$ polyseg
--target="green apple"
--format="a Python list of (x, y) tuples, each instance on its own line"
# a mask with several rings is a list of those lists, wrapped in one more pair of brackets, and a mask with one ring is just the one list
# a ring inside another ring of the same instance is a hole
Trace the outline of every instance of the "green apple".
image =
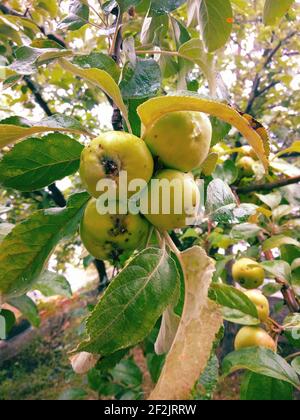
[(124, 215), (116, 214), (110, 214), (100, 215), (97, 209), (97, 199), (91, 199), (86, 208), (81, 224), (80, 232), (82, 241), (85, 247), (91, 255), (97, 259), (117, 261), (124, 252), (136, 250), (145, 246), (150, 230), (150, 226), (146, 219), (139, 215), (128, 214)]
[(158, 120), (145, 134), (145, 140), (153, 155), (159, 157), (166, 167), (178, 170), (184, 172), (188, 172), (199, 167), (205, 160), (209, 153), (212, 136), (212, 128), (210, 120), (206, 115), (199, 112), (194, 112), (182, 111), (180, 112), (173, 112), (165, 115)]
[[(100, 180), (105, 179), (110, 179), (116, 182), (118, 193), (119, 181), (119, 176), (121, 171), (127, 171), (127, 187), (131, 180), (140, 179), (148, 183), (152, 176), (154, 164), (152, 156), (144, 141), (136, 136), (123, 132), (112, 131), (104, 133), (92, 141), (83, 151), (81, 156), (80, 173), (82, 181), (87, 190), (93, 197), (98, 198), (102, 192), (97, 191), (97, 185)], [(129, 192), (127, 196), (131, 196), (134, 192)]]
[[(148, 191), (144, 192), (143, 201), (146, 195), (148, 199), (148, 204), (147, 208), (142, 208), (141, 211), (152, 225), (161, 231), (185, 227), (190, 219), (196, 216), (197, 205), (200, 199), (200, 195), (198, 187), (192, 175), (174, 170), (167, 169), (160, 172), (150, 181)], [(155, 188), (159, 184), (162, 188)]]

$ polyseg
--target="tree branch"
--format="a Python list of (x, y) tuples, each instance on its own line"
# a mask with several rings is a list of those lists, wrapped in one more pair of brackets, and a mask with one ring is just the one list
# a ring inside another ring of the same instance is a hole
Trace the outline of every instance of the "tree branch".
[[(293, 289), (285, 279), (279, 278), (275, 278), (276, 282), (282, 286), (281, 291), (284, 299), (291, 313), (299, 312), (300, 310), (300, 306)], [(272, 261), (275, 259), (273, 254), (271, 250), (267, 250), (269, 251), (264, 252), (265, 257), (267, 261)], [(264, 241), (264, 237), (261, 233), (259, 236), (260, 243)]]
[(2, 4), (0, 4), (0, 11), (4, 14), (19, 17), (27, 20), (31, 23), (35, 25), (41, 32), (44, 35), (50, 40), (54, 41), (60, 45), (65, 48), (66, 44), (63, 39), (58, 36), (58, 35), (51, 33), (48, 34), (43, 26), (39, 25), (33, 20), (26, 17), (26, 14), (22, 14)]
[[(251, 113), (255, 100), (264, 93), (265, 93), (274, 86), (274, 82), (271, 83), (266, 87), (260, 90), (259, 88), (261, 83), (262, 77), (262, 73), (257, 73), (254, 79), (252, 89), (248, 103), (246, 109), (245, 113)], [(262, 71), (268, 69), (274, 57), (283, 45), (289, 41), (293, 37), (297, 34), (297, 31), (292, 31), (294, 32), (289, 33), (285, 38), (280, 40), (276, 46), (272, 50), (265, 49), (263, 56), (265, 60), (262, 67)]]
[(65, 198), (63, 194), (56, 185), (57, 184), (53, 184), (48, 187), (48, 188), (51, 193), (51, 196), (55, 203), (60, 207), (65, 207), (67, 203)]
[(47, 116), (52, 116), (53, 114), (50, 109), (48, 105), (44, 99), (43, 98), (39, 88), (30, 78), (29, 76), (25, 76), (24, 79), (29, 89), (30, 89), (34, 96), (36, 103), (43, 109)]
[(104, 261), (99, 260), (95, 259), (93, 262), (97, 270), (99, 277), (100, 282), (99, 284), (98, 291), (100, 295), (107, 287), (109, 282), (109, 279), (106, 271), (106, 267)]
[(24, 18), (24, 14), (23, 16), (22, 14), (17, 12), (10, 8), (2, 4), (0, 4), (0, 10), (2, 13), (10, 15), (19, 17)]
[[(112, 52), (111, 56), (117, 64), (120, 64), (120, 58), (123, 39), (122, 36), (122, 16), (121, 11), (118, 7), (118, 14), (116, 18), (116, 32), (114, 40), (112, 47)], [(111, 101), (112, 106), (113, 108), (112, 125), (114, 130), (117, 131), (123, 131), (124, 129), (123, 125), (123, 121), (121, 113), (118, 107)]]
[(240, 194), (245, 194), (253, 192), (262, 191), (267, 191), (265, 192), (271, 191), (274, 189), (280, 188), (286, 186), (295, 184), (300, 183), (300, 176), (296, 176), (298, 177), (287, 178), (271, 183), (259, 184), (255, 184), (244, 187), (240, 187), (234, 188), (237, 193)]

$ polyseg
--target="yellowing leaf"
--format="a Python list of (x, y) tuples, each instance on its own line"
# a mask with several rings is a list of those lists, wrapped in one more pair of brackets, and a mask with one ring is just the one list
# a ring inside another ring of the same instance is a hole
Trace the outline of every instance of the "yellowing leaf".
[(210, 176), (215, 171), (217, 163), (218, 163), (219, 156), (218, 153), (210, 153), (202, 165), (201, 169), (205, 176)]
[(89, 136), (93, 136), (89, 132), (84, 129), (75, 119), (61, 115), (56, 114), (34, 125), (26, 121), (26, 125), (20, 124), (20, 120), (15, 117), (16, 125), (4, 122), (9, 121), (5, 119), (3, 124), (0, 123), (0, 149), (8, 145), (29, 137), (36, 134), (56, 131), (61, 132), (68, 132), (76, 134), (83, 134)]
[(275, 157), (277, 157), (277, 158), (283, 155), (293, 153), (300, 153), (300, 141), (295, 141), (290, 147), (279, 152)]
[(190, 40), (184, 44), (180, 47), (178, 52), (181, 57), (193, 62), (197, 64), (201, 69), (205, 75), (205, 76), (209, 78), (209, 74), (211, 70), (211, 60), (213, 56), (205, 52), (201, 40), (197, 38)]
[(128, 127), (131, 132), (130, 123), (128, 117), (128, 113), (127, 108), (123, 101), (121, 92), (118, 86), (114, 80), (106, 71), (94, 68), (90, 69), (83, 69), (79, 67), (74, 65), (68, 61), (63, 58), (60, 62), (63, 68), (77, 76), (81, 77), (87, 80), (87, 81), (101, 89), (101, 90), (111, 98), (122, 113)]
[(0, 66), (0, 82), (2, 82), (13, 76), (16, 76), (17, 74), (16, 72), (9, 68), (4, 66)]
[(146, 131), (160, 118), (167, 113), (181, 111), (196, 111), (203, 112), (216, 117), (234, 126), (248, 141), (264, 165), (267, 171), (269, 164), (268, 160), (269, 154), (269, 142), (264, 128), (262, 136), (262, 126), (258, 122), (255, 126), (253, 118), (250, 122), (249, 116), (245, 117), (239, 112), (231, 106), (225, 103), (188, 93), (180, 94), (154, 98), (149, 100), (138, 107), (138, 113)]
[(216, 336), (221, 326), (223, 321), (220, 308), (208, 299), (208, 291), (211, 281), (214, 269), (214, 265), (212, 261), (200, 247), (193, 247), (182, 254), (182, 262), (185, 273), (186, 291), (184, 307), (182, 316), (177, 333), (167, 358), (159, 380), (155, 388), (150, 396), (150, 400), (184, 400), (190, 398), (191, 391), (198, 379), (205, 369), (211, 354), (212, 347)]
[(270, 25), (272, 26), (278, 23), (279, 19), (280, 19), (287, 13), (294, 2), (294, 0), (266, 0), (265, 3), (263, 15), (263, 20), (265, 25)]
[(264, 252), (270, 250), (270, 249), (279, 248), (284, 245), (293, 245), (300, 248), (300, 242), (290, 237), (282, 235), (275, 235), (265, 241), (262, 246), (262, 249)]

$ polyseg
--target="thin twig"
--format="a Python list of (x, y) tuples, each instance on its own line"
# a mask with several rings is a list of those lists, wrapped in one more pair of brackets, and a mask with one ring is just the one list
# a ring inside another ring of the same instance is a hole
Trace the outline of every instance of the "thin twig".
[(300, 182), (300, 176), (296, 176), (298, 177), (286, 178), (272, 183), (256, 184), (250, 185), (248, 186), (235, 188), (235, 191), (239, 194), (243, 194), (260, 191), (271, 191), (274, 189), (280, 188), (286, 186), (296, 184)]

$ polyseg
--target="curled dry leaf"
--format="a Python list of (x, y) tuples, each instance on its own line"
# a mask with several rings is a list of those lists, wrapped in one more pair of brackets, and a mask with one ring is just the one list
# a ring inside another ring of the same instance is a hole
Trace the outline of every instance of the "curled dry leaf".
[(73, 369), (76, 374), (83, 375), (87, 373), (93, 368), (95, 367), (99, 359), (99, 356), (96, 356), (90, 353), (85, 352), (81, 352), (71, 357), (70, 361)]
[(223, 321), (221, 311), (219, 307), (208, 299), (208, 291), (214, 270), (214, 265), (212, 261), (200, 247), (193, 247), (182, 254), (182, 262), (185, 273), (186, 291), (184, 309), (177, 333), (167, 358), (159, 380), (149, 399), (152, 400), (184, 400), (190, 398), (191, 391), (197, 381), (204, 370), (210, 357), (214, 341)]
[(177, 332), (180, 321), (180, 316), (176, 315), (172, 306), (169, 306), (163, 315), (162, 320), (161, 327), (155, 345), (155, 350), (156, 354), (160, 355), (168, 353), (171, 347)]

